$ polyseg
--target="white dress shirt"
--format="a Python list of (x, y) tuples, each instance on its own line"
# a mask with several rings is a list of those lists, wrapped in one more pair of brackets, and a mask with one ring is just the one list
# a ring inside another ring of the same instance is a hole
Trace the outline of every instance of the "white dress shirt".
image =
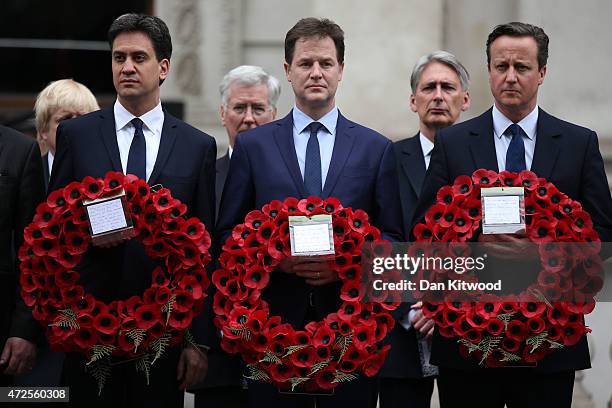
[(419, 134), (420, 142), (424, 159), (425, 163), (425, 166), (426, 170), (428, 169), (431, 157), (432, 152), (435, 144), (424, 135), (423, 135), (421, 131)]
[(292, 113), (293, 117), (293, 134), (295, 149), (302, 178), (304, 177), (305, 167), (305, 159), (308, 140), (310, 136), (310, 131), (308, 127), (312, 122), (320, 122), (323, 126), (318, 130), (317, 137), (319, 146), (321, 162), (322, 180), (322, 188), (324, 187), (331, 160), (335, 139), (337, 122), (339, 113), (337, 107), (335, 107), (321, 118), (316, 121), (304, 113), (294, 106)]
[[(504, 135), (505, 131), (513, 122), (502, 114), (494, 104), (492, 111), (494, 132), (494, 138), (498, 167), (499, 171), (504, 171), (506, 167), (506, 154), (512, 138), (511, 134)], [(526, 169), (530, 170), (532, 165), (535, 148), (537, 128), (538, 112), (539, 112), (537, 105), (529, 114), (518, 123), (523, 131), (522, 137), (525, 149)]]
[(48, 160), (47, 158), (48, 169), (49, 171), (48, 173), (50, 178), (52, 171), (53, 164), (54, 160), (54, 154), (49, 149), (47, 156)]
[[(160, 102), (156, 107), (139, 117), (144, 122), (143, 131), (146, 143), (146, 175), (148, 181), (153, 170), (157, 157), (159, 149), (164, 119), (164, 114)], [(125, 109), (117, 99), (114, 105), (114, 113), (118, 145), (122, 167), (124, 174), (127, 172), (127, 165), (130, 147), (134, 135), (135, 129), (131, 122), (136, 116)]]

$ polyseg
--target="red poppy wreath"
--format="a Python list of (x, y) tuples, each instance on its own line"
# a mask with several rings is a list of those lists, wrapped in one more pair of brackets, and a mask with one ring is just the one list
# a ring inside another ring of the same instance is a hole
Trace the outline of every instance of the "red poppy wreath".
[[(361, 282), (361, 248), (364, 242), (381, 242), (379, 230), (369, 224), (368, 215), (363, 211), (343, 207), (337, 199), (311, 197), (299, 201), (294, 198), (287, 198), (283, 202), (276, 200), (248, 214), (244, 223), (236, 226), (222, 248), (220, 259), (221, 268), (214, 272), (212, 280), (218, 290), (214, 297), (215, 322), (222, 331), (221, 347), (227, 352), (241, 354), (250, 372), (249, 378), (272, 383), (282, 389), (300, 390), (308, 392), (332, 389), (340, 383), (356, 379), (359, 372), (371, 377), (377, 373), (385, 359), (389, 346), (380, 347), (379, 343), (393, 326), (394, 321), (389, 312), (397, 307), (397, 303), (364, 303)], [(339, 310), (318, 321), (309, 322), (303, 330), (296, 330), (289, 324), (282, 322), (280, 316), (270, 316), (267, 303), (259, 297), (263, 289), (274, 276), (274, 271), (282, 260), (291, 255), (290, 245), (288, 215), (311, 215), (332, 214), (335, 260), (330, 262), (342, 282), (340, 297), (343, 302)]]
[[(137, 366), (148, 374), (148, 368), (167, 348), (184, 340), (192, 343), (188, 329), (194, 316), (201, 312), (206, 289), (209, 282), (204, 266), (209, 260), (210, 236), (198, 218), (184, 218), (187, 207), (172, 196), (166, 187), (153, 192), (146, 182), (131, 175), (125, 176), (121, 173), (109, 172), (104, 179), (86, 177), (80, 182), (73, 182), (49, 195), (46, 201), (38, 206), (33, 221), (24, 231), (24, 244), (18, 253), (21, 264), (21, 295), (27, 305), (31, 307), (34, 318), (44, 325), (49, 343), (54, 350), (81, 353), (97, 364), (108, 363), (111, 356), (140, 359)], [(90, 243), (89, 223), (83, 203), (84, 199), (95, 199), (113, 194), (125, 190), (128, 211), (132, 219), (136, 239), (143, 243), (147, 255), (160, 261), (152, 273), (152, 286), (141, 295), (107, 304), (86, 293), (79, 281), (80, 274), (75, 270)]]
[[(471, 176), (456, 177), (453, 185), (442, 187), (437, 194), (437, 202), (427, 211), (424, 222), (415, 226), (413, 233), (418, 242), (465, 242), (479, 235), (482, 216), (480, 189), (485, 187), (516, 186), (525, 188), (525, 213), (526, 233), (530, 240), (538, 245), (541, 267), (537, 281), (515, 297), (515, 301), (486, 294), (477, 302), (464, 302), (449, 298), (444, 302), (429, 302), (424, 305), (424, 314), (433, 319), (442, 336), (458, 338), (461, 354), (475, 356), (481, 365), (490, 367), (513, 365), (534, 364), (556, 349), (576, 344), (584, 334), (591, 331), (584, 324), (583, 314), (592, 312), (594, 305), (593, 296), (603, 285), (597, 274), (602, 261), (599, 257), (600, 241), (588, 213), (582, 209), (582, 205), (561, 192), (551, 183), (529, 171), (517, 173), (501, 172), (479, 169)], [(557, 243), (585, 243), (573, 245), (554, 245)], [(573, 301), (559, 301), (568, 299), (571, 292)]]

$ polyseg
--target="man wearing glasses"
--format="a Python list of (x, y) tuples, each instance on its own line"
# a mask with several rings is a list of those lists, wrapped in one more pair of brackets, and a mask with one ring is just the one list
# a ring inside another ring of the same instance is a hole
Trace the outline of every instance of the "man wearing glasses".
[(220, 113), (222, 123), (227, 132), (229, 143), (228, 152), (216, 161), (216, 202), (217, 215), (219, 211), (219, 205), (224, 184), (228, 173), (230, 160), (237, 134), (270, 122), (275, 119), (277, 112), (276, 104), (280, 95), (281, 89), (278, 79), (266, 73), (260, 66), (241, 65), (233, 69), (226, 74), (219, 85), (219, 90), (221, 98)]
[[(259, 66), (241, 65), (226, 73), (219, 86), (221, 100), (220, 111), (221, 121), (227, 132), (229, 143), (229, 147), (227, 153), (216, 161), (216, 210), (219, 214), (219, 204), (229, 168), (231, 155), (237, 134), (275, 120), (277, 110), (276, 106), (281, 90), (279, 82), (275, 77), (268, 74)], [(195, 408), (223, 406), (230, 408), (247, 406), (247, 394), (243, 386), (243, 380), (241, 359), (236, 355), (229, 355), (217, 348), (213, 348), (210, 352), (208, 364), (208, 374), (203, 384), (199, 385), (192, 390), (195, 394)], [(208, 296), (207, 301), (212, 302), (213, 296)]]

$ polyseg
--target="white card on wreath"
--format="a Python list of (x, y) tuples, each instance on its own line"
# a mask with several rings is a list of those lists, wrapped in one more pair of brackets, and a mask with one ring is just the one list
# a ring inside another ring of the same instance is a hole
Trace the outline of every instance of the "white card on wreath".
[(303, 216), (288, 216), (291, 248), (291, 252), (292, 256), (307, 256), (330, 255), (335, 253), (334, 247), (332, 217), (328, 214), (319, 214), (311, 217)]
[(525, 231), (524, 187), (490, 187), (481, 189), (482, 213), (482, 226), (484, 234), (513, 234)]

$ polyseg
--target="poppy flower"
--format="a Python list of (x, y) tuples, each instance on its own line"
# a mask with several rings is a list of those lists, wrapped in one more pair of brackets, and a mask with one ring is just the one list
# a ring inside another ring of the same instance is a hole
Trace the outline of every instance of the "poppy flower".
[(254, 211), (249, 212), (246, 217), (245, 220), (245, 225), (249, 228), (253, 230), (257, 230), (263, 223), (267, 218), (261, 211), (257, 210), (252, 210)]
[(145, 330), (149, 329), (158, 322), (162, 322), (162, 317), (161, 310), (160, 306), (156, 304), (145, 304), (138, 307), (135, 311), (135, 318), (137, 327)]
[(473, 186), (471, 178), (467, 176), (463, 175), (457, 177), (454, 182), (452, 186), (453, 195), (456, 197), (466, 197), (471, 194), (473, 190)]
[(65, 248), (68, 253), (74, 256), (80, 255), (86, 252), (90, 240), (89, 236), (76, 232), (72, 233), (66, 234), (64, 239), (65, 243)]
[(552, 341), (557, 341), (561, 338), (562, 334), (561, 330), (558, 327), (549, 325), (546, 330), (547, 330), (548, 336), (546, 337)]
[(502, 321), (498, 319), (492, 319), (488, 321), (486, 329), (490, 335), (495, 336), (497, 336), (501, 334), (501, 333), (504, 329), (504, 325)]
[(115, 333), (119, 327), (120, 323), (119, 319), (107, 311), (102, 309), (93, 319), (93, 326), (98, 332), (109, 335)]
[(540, 333), (544, 330), (545, 326), (545, 324), (544, 320), (540, 317), (532, 317), (527, 320), (526, 324), (529, 329), (532, 333)]
[(487, 320), (485, 319), (472, 308), (471, 308), (467, 311), (466, 315), (466, 319), (470, 326), (474, 328), (483, 329), (487, 327)]
[(391, 347), (390, 345), (384, 345), (379, 352), (375, 353), (369, 357), (364, 364), (363, 368), (363, 372), (366, 376), (371, 377), (375, 376), (383, 365), (387, 355)]
[(475, 312), (479, 315), (485, 319), (489, 319), (493, 318), (498, 315), (501, 307), (501, 303), (494, 301), (492, 296), (488, 296), (484, 295), (486, 296), (481, 297), (480, 301), (475, 303)]
[(521, 182), (517, 173), (513, 173), (508, 171), (503, 171), (499, 173), (499, 179), (503, 186), (520, 186), (520, 182)]
[(72, 206), (76, 203), (82, 200), (82, 183), (75, 181), (70, 183), (61, 190), (63, 195), (64, 199), (68, 205)]
[(414, 237), (417, 242), (432, 242), (434, 238), (434, 234), (432, 228), (428, 225), (420, 223), (414, 227), (413, 232)]
[(542, 242), (553, 241), (555, 237), (555, 228), (553, 223), (546, 220), (542, 219), (535, 222), (528, 231), (528, 234), (531, 241), (536, 242)]
[(89, 176), (86, 176), (82, 182), (83, 188), (82, 192), (84, 196), (91, 200), (98, 198), (103, 192), (104, 184), (104, 180), (99, 180)]
[(335, 370), (329, 366), (328, 366), (316, 372), (314, 376), (314, 380), (317, 386), (321, 389), (326, 390), (330, 390), (334, 388), (337, 384), (335, 381)]
[(454, 191), (453, 193), (453, 188), (450, 186), (445, 186), (441, 188), (437, 191), (436, 198), (436, 202), (447, 206), (452, 204), (455, 198)]
[(458, 214), (459, 214), (460, 210), (458, 206), (453, 204), (454, 205), (447, 206), (439, 221), (440, 225), (445, 228), (451, 228), (453, 225)]
[(64, 195), (63, 189), (59, 189), (61, 190), (52, 191), (47, 198), (46, 202), (49, 207), (53, 209), (57, 209), (59, 207), (64, 207), (67, 203), (65, 198)]
[(283, 202), (283, 211), (291, 214), (291, 213), (295, 213), (298, 209), (298, 202), (300, 201), (293, 197), (287, 197)]
[(350, 227), (348, 221), (342, 218), (334, 218), (332, 227), (333, 231), (334, 241), (340, 243), (344, 241), (346, 237), (350, 230)]
[(246, 287), (251, 288), (262, 289), (267, 286), (270, 278), (270, 273), (260, 266), (256, 265), (247, 270), (243, 278), (243, 282)]
[(484, 169), (478, 169), (473, 173), (472, 178), (473, 182), (478, 185), (482, 187), (489, 187), (495, 185), (495, 183), (499, 181), (499, 175), (495, 171)]
[(297, 206), (298, 210), (304, 213), (308, 216), (312, 215), (317, 209), (321, 208), (323, 201), (321, 198), (314, 196), (310, 196), (309, 198), (303, 199), (299, 201)]
[(528, 170), (522, 170), (518, 176), (518, 180), (520, 183), (526, 190), (531, 191), (535, 190), (538, 186), (538, 178), (536, 174)]
[[(168, 321), (168, 325), (173, 328), (177, 330), (184, 330), (188, 328), (191, 324), (193, 317), (193, 311), (189, 310), (184, 312), (173, 311), (170, 315)], [(137, 323), (138, 325), (138, 320)]]
[(72, 338), (75, 344), (79, 346), (82, 350), (87, 350), (93, 347), (98, 341), (98, 337), (96, 331), (92, 328), (81, 327), (76, 334)]
[(507, 323), (506, 333), (507, 337), (511, 338), (519, 342), (521, 342), (527, 338), (529, 331), (526, 325), (522, 322), (518, 320), (514, 319)]
[(474, 221), (478, 221), (482, 219), (482, 206), (481, 201), (473, 198), (468, 198), (462, 205), (466, 212), (469, 218)]
[(370, 345), (374, 343), (375, 331), (375, 327), (372, 325), (361, 325), (360, 327), (356, 327), (353, 334), (352, 340), (356, 348), (360, 349), (364, 349)]
[(348, 281), (343, 283), (340, 293), (340, 299), (341, 299), (347, 302), (357, 302), (361, 299), (363, 295), (360, 290), (361, 284), (360, 282)]
[(529, 318), (537, 316), (541, 316), (544, 312), (546, 308), (546, 304), (543, 302), (529, 301), (531, 302), (521, 302), (520, 307), (521, 313), (527, 318)]
[(352, 215), (349, 219), (349, 225), (351, 229), (362, 234), (369, 225), (368, 216), (366, 212), (360, 209), (358, 209), (352, 213)]
[(363, 241), (366, 242), (372, 242), (379, 241), (381, 238), (381, 233), (379, 229), (371, 225), (369, 225), (363, 232)]
[(290, 354), (289, 358), (292, 364), (297, 367), (306, 367), (310, 368), (315, 363), (313, 362), (317, 359), (315, 349), (309, 346), (298, 350)]
[(501, 347), (508, 352), (513, 353), (514, 353), (520, 349), (521, 343), (518, 341), (512, 338), (508, 337), (504, 337), (501, 342)]
[(169, 189), (165, 188), (161, 188), (160, 190), (152, 194), (153, 207), (157, 210), (158, 213), (163, 213), (169, 210), (173, 200)]
[(108, 172), (104, 178), (103, 185), (103, 189), (105, 193), (117, 191), (121, 189), (125, 179), (125, 175), (120, 172)]
[(175, 300), (173, 308), (174, 310), (182, 312), (186, 312), (192, 309), (194, 302), (193, 294), (189, 291), (182, 289), (176, 289), (174, 292), (175, 296)]
[(321, 206), (326, 213), (331, 214), (335, 213), (338, 210), (343, 208), (339, 200), (333, 197), (329, 197), (329, 198), (324, 199), (322, 204)]
[(201, 285), (195, 277), (191, 276), (186, 276), (178, 281), (178, 287), (182, 289), (191, 294), (192, 298), (196, 300), (202, 299), (205, 295), (205, 294)]
[(586, 212), (582, 210), (578, 210), (573, 212), (573, 218), (572, 229), (577, 232), (581, 232), (584, 230), (589, 230), (593, 228), (593, 224), (590, 215)]

